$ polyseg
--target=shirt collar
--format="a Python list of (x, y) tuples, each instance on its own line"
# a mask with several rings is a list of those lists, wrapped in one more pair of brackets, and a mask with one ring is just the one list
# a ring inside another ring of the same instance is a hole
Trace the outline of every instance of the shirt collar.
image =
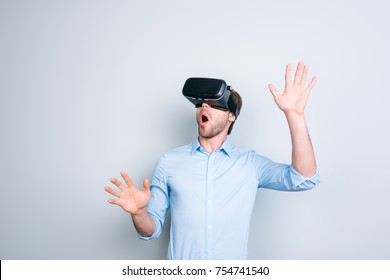
[[(230, 157), (232, 153), (233, 147), (233, 145), (227, 140), (225, 140), (225, 141), (222, 145), (219, 150), (225, 153), (226, 155)], [(192, 143), (192, 146), (191, 155), (198, 151), (205, 152), (205, 151), (201, 145), (200, 144), (198, 138)]]

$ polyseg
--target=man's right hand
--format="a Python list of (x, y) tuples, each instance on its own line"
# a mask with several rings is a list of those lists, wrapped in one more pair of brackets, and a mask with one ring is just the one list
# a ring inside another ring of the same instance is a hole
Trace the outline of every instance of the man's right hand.
[(126, 172), (122, 171), (121, 175), (128, 187), (125, 187), (120, 181), (115, 178), (111, 178), (110, 181), (119, 188), (120, 191), (112, 189), (108, 185), (104, 188), (107, 192), (117, 197), (119, 199), (110, 199), (107, 201), (111, 204), (115, 204), (118, 205), (127, 212), (133, 215), (136, 215), (145, 211), (151, 195), (149, 182), (148, 179), (144, 179), (143, 184), (143, 190), (137, 189)]

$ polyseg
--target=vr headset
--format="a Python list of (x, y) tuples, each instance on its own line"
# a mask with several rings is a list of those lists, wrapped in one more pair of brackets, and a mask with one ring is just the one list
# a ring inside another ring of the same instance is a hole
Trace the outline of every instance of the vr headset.
[(239, 114), (237, 107), (231, 95), (230, 86), (228, 86), (224, 80), (208, 78), (197, 78), (193, 77), (186, 80), (182, 92), (185, 97), (192, 103), (197, 107), (203, 103), (209, 101), (216, 101), (218, 104), (218, 106), (231, 111), (237, 118)]

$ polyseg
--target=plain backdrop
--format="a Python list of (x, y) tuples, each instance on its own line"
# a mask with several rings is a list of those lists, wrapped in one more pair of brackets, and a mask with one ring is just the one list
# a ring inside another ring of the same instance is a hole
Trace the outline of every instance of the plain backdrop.
[(264, 190), (258, 191), (252, 218), (249, 247), (249, 259), (390, 259), (389, 129), (390, 125), (389, 106), (390, 21), (388, 1), (288, 0), (258, 1), (183, 1), (179, 0), (153, 1), (40, 1), (0, 0), (0, 241), (0, 259), (165, 259), (169, 237), (169, 219), (160, 238), (149, 242), (138, 240), (129, 215), (107, 201), (111, 196), (103, 190), (110, 177), (118, 177), (121, 170), (127, 171), (139, 188), (144, 177), (150, 178), (155, 164), (161, 154), (173, 148), (192, 142), (197, 134), (194, 107), (180, 94), (184, 81), (191, 76), (223, 78), (242, 95), (244, 103), (242, 112), (229, 139), (238, 147), (253, 150), (278, 162), (291, 163), (291, 141), (285, 117), (275, 104), (267, 86), (270, 82), (283, 90), (285, 65), (303, 60), (310, 65), (310, 76), (317, 75), (319, 79), (310, 97), (306, 112), (307, 122), (315, 149), (322, 182), (316, 189), (306, 192), (292, 193)]

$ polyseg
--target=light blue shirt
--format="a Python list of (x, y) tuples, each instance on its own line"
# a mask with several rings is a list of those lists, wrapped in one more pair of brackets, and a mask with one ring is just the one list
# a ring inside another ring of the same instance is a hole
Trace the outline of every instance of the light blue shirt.
[(168, 251), (168, 259), (246, 259), (248, 252), (247, 248), (251, 215), (258, 187), (286, 191), (298, 191), (310, 189), (320, 182), (318, 172), (311, 178), (302, 177), (291, 165), (275, 163), (270, 160), (251, 151), (244, 151), (235, 147), (226, 140), (220, 149), (210, 154), (196, 141), (191, 144), (175, 149), (166, 153), (159, 159), (154, 172), (151, 184), (151, 197), (148, 206), (148, 211), (156, 223), (156, 230), (152, 236), (139, 238), (149, 240), (159, 236), (169, 208), (171, 212), (170, 239)]

